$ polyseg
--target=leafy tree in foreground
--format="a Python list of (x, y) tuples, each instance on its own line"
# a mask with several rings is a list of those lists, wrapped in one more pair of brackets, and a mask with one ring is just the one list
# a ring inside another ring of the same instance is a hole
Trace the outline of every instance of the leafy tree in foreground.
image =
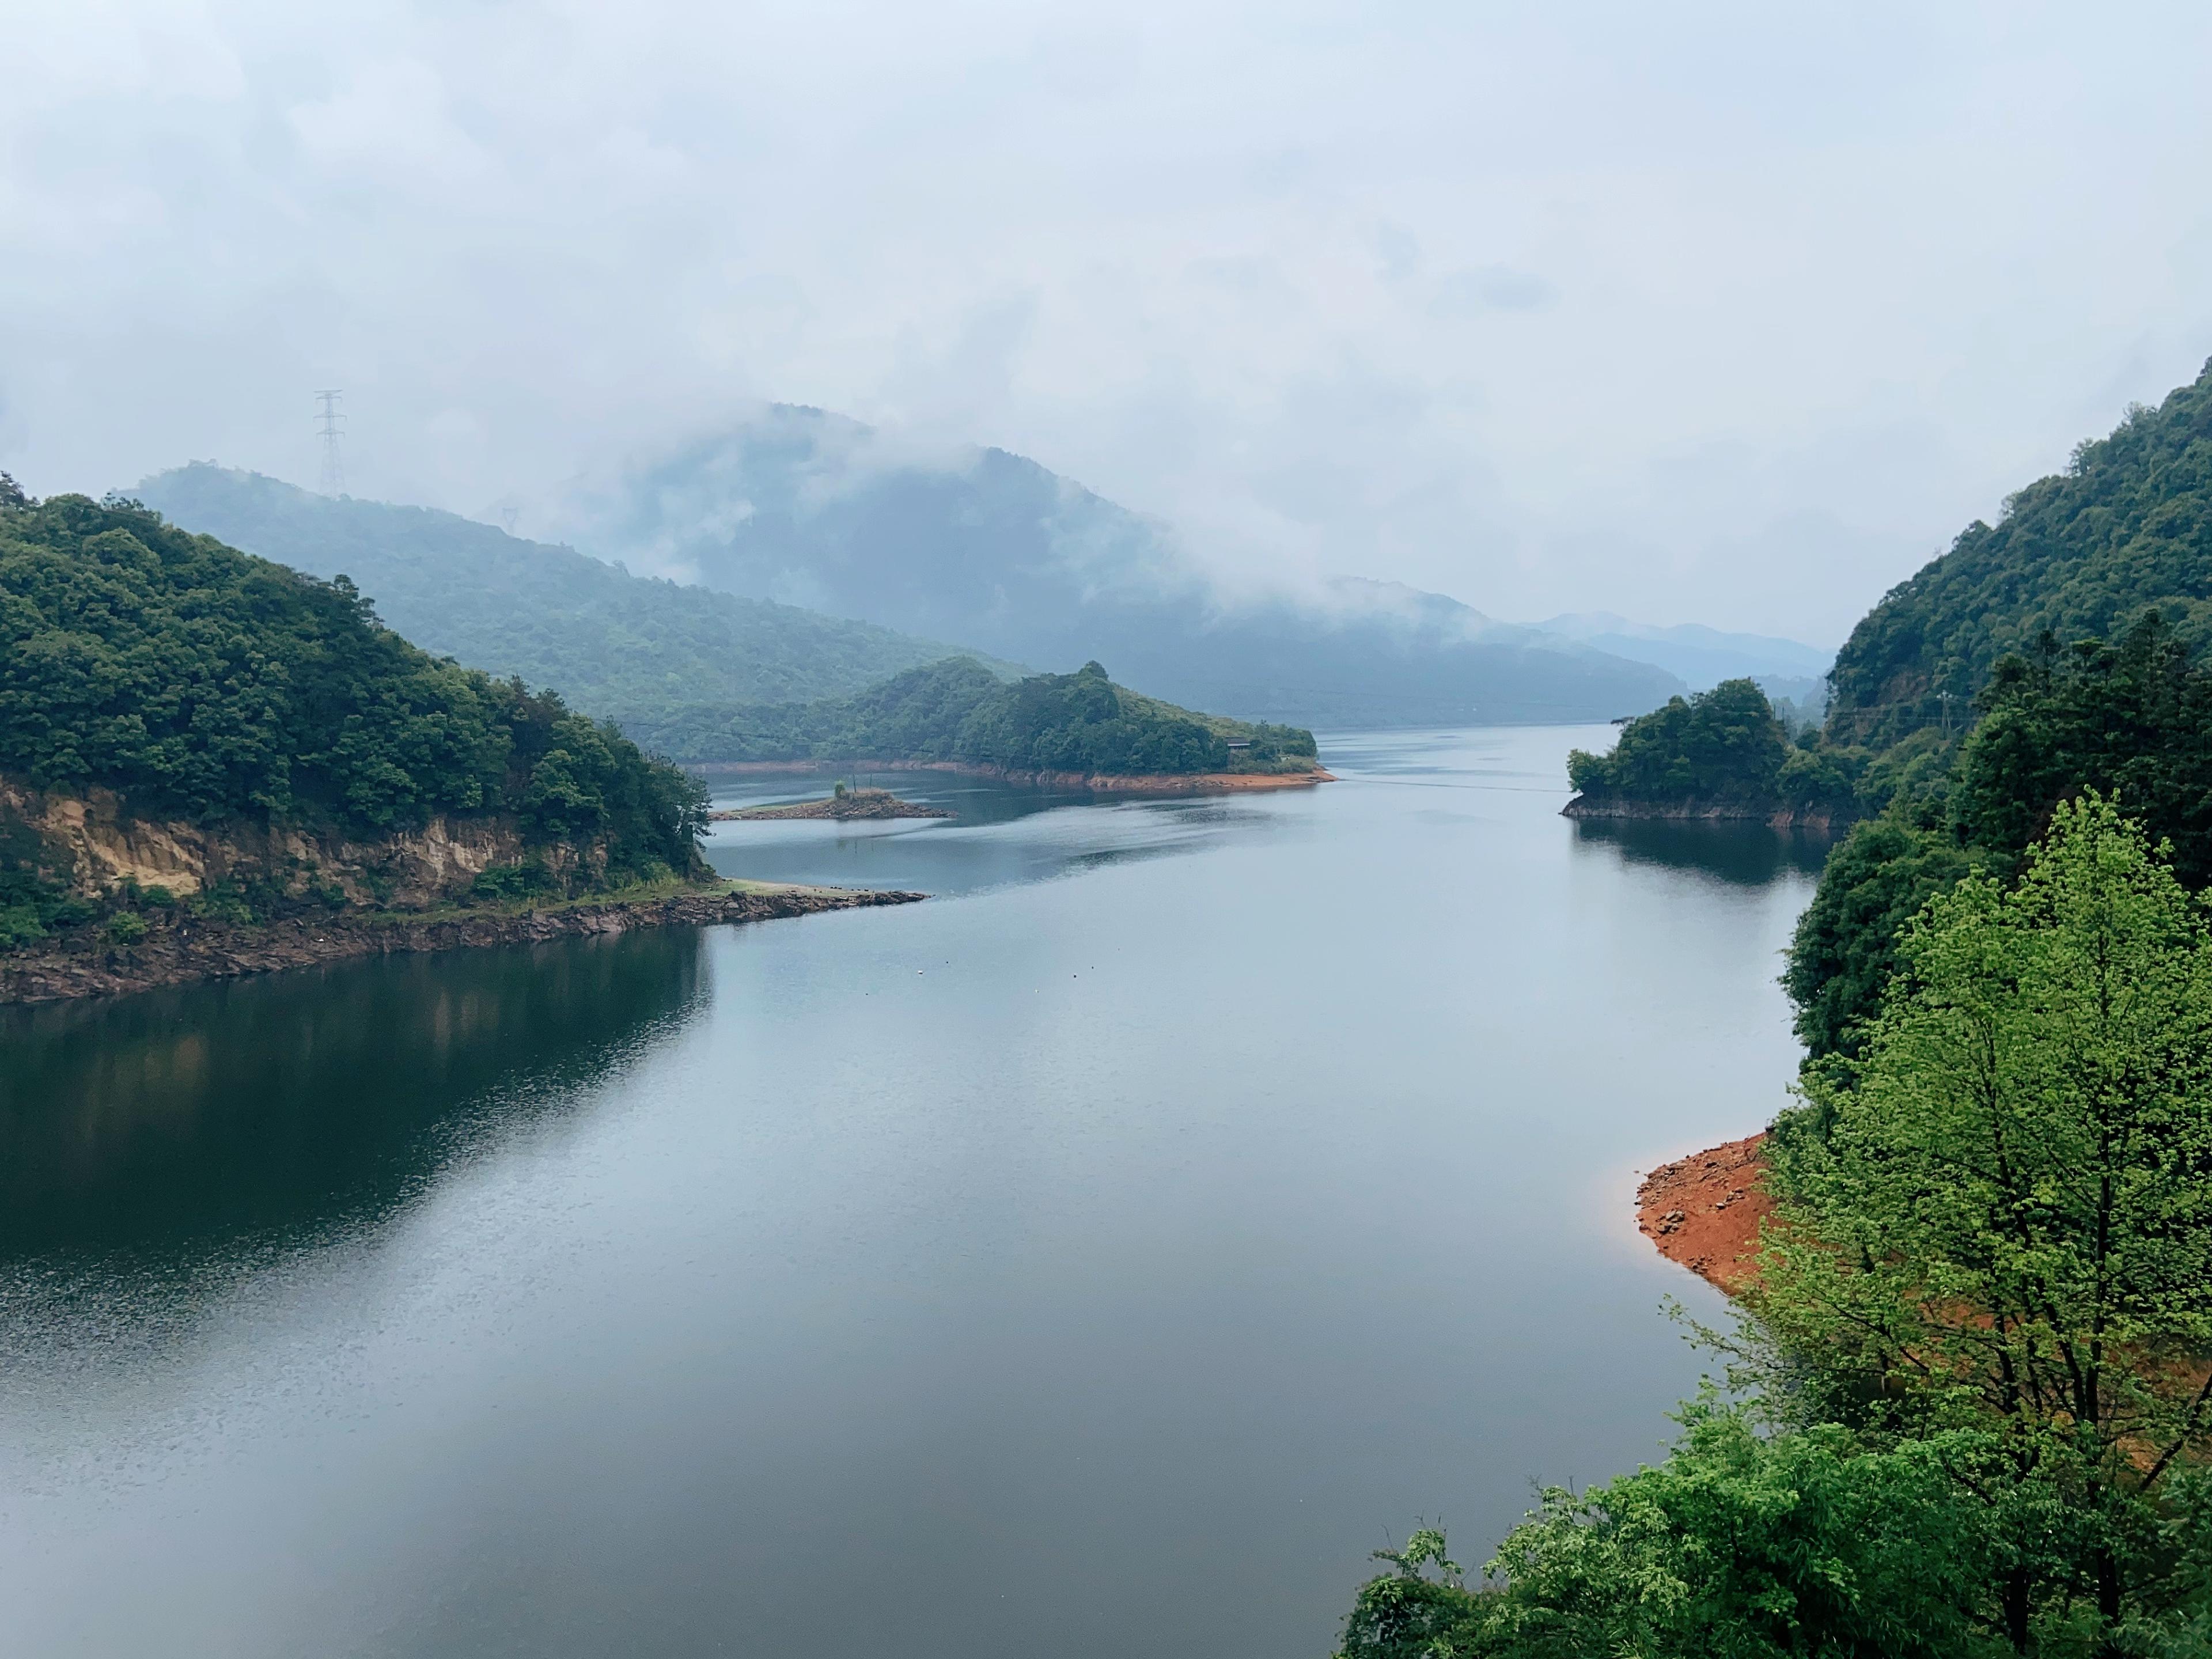
[(1442, 1539), (1422, 1536), (1361, 1591), (1343, 1638), (1343, 1659), (1759, 1659), (1778, 1656), (2212, 1656), (2212, 942), (2203, 908), (2111, 801), (2094, 796), (2061, 806), (2016, 885), (1972, 872), (1929, 902), (1903, 935), (1899, 971), (1852, 1060), (1811, 1068), (1802, 1111), (1825, 1115), (1826, 1134), (1782, 1136), (1774, 1174), (1781, 1204), (1737, 1353), (1759, 1395), (1735, 1410), (1701, 1399), (1668, 1460), (1580, 1496), (1557, 1491), (1506, 1540), (1474, 1589), (1445, 1562)]
[(1398, 1570), (1363, 1587), (1346, 1627), (1339, 1659), (1771, 1659), (1800, 1654), (1867, 1659), (1936, 1659), (1988, 1650), (1973, 1613), (1993, 1540), (1986, 1513), (1954, 1475), (1987, 1460), (1985, 1437), (1961, 1432), (1877, 1451), (1832, 1424), (1770, 1439), (1755, 1433), (1743, 1414), (1705, 1400), (1686, 1408), (1684, 1437), (1668, 1461), (1581, 1494), (1555, 1489), (1499, 1548), (1486, 1589), (1463, 1587), (1437, 1534), (1417, 1534), (1407, 1551), (1386, 1556)]
[(1754, 1308), (1784, 1349), (1809, 1368), (1854, 1373), (1911, 1428), (1974, 1426), (2001, 1436), (2013, 1488), (2057, 1491), (2086, 1529), (2063, 1572), (2038, 1576), (2023, 1562), (2004, 1588), (2008, 1626), (2024, 1647), (2031, 1613), (2085, 1589), (2107, 1651), (2124, 1620), (2162, 1593), (2154, 1547), (2162, 1483), (2212, 1447), (2212, 960), (2203, 912), (2113, 803), (2094, 795), (2060, 807), (2016, 888), (1977, 874), (1933, 901), (1899, 945), (1905, 974), (1869, 1027), (1850, 1089), (1816, 1067), (1805, 1092), (1829, 1124), (1826, 1137), (1788, 1137), (1777, 1170), (1788, 1224), (1765, 1254)]

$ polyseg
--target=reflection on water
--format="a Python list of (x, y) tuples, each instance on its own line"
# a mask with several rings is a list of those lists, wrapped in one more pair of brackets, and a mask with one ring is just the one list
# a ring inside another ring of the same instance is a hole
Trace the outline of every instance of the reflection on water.
[[(1019, 786), (943, 771), (867, 771), (860, 781), (909, 800), (951, 810), (952, 818), (850, 821), (805, 820), (725, 822), (715, 825), (705, 853), (723, 875), (770, 881), (921, 890), (941, 897), (1030, 883), (1118, 863), (1193, 851), (1235, 832), (1267, 825), (1266, 811), (1244, 796), (1124, 796)], [(823, 796), (835, 780), (818, 773), (750, 774), (714, 788), (714, 806), (733, 809)]]
[(677, 928), (439, 956), (411, 955), (169, 991), (0, 1012), (0, 1252), (14, 1256), (64, 1248), (135, 1248), (352, 1225), (398, 1203), (471, 1143), (563, 1096), (702, 1004), (698, 933)]
[(1574, 820), (1577, 851), (1611, 854), (1629, 865), (1648, 865), (1697, 872), (1734, 886), (1765, 886), (1784, 874), (1819, 874), (1834, 838), (1826, 832), (1799, 829), (1777, 830), (1762, 823), (1640, 820)]
[[(415, 1659), (806, 1653), (813, 1659), (1109, 1659), (1156, 1651), (1235, 1659), (1328, 1652), (1371, 1548), (1441, 1513), (1478, 1559), (1524, 1509), (1534, 1477), (1588, 1483), (1651, 1457), (1702, 1366), (1656, 1310), (1669, 1291), (1711, 1315), (1715, 1296), (1655, 1258), (1632, 1224), (1634, 1170), (1756, 1127), (1783, 1100), (1799, 1060), (1773, 967), (1810, 885), (1800, 854), (1727, 828), (1650, 825), (1594, 836), (1559, 817), (1565, 754), (1603, 728), (1323, 738), (1340, 783), (1264, 797), (1078, 800), (939, 774), (868, 778), (957, 808), (955, 820), (718, 825), (715, 861), (739, 873), (921, 888), (938, 902), (744, 927), (414, 957), (19, 1014), (0, 1024), (0, 1565), (9, 1659), (273, 1659), (306, 1652)], [(750, 779), (725, 800), (819, 794), (828, 779)]]

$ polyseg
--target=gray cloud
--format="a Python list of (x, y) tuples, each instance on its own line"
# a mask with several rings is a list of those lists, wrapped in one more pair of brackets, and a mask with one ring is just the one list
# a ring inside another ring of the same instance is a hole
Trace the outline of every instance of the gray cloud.
[(1878, 593), (2135, 398), (2155, 398), (2212, 354), (2212, 111), (2196, 88), (2212, 16), (2189, 5), (1778, 8), (1748, 3), (1521, 8), (1188, 0), (1176, 3), (708, 5), (702, 0), (368, 0), (338, 9), (260, 0), (107, 0), (11, 18), (9, 94), (0, 114), (0, 463), (38, 490), (106, 488), (197, 454), (313, 481), (311, 389), (346, 386), (356, 490), (459, 507), (552, 500), (570, 479), (687, 438), (767, 398), (839, 409), (928, 445), (1004, 444), (1180, 527), (1185, 545), (1235, 581), (1350, 571), (1441, 589), (1500, 617), (1596, 609), (1834, 639)]

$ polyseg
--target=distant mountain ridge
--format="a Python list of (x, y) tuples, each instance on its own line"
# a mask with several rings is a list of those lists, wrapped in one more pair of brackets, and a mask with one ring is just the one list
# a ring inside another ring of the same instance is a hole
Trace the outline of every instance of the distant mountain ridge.
[(1836, 653), (1790, 639), (1753, 634), (1725, 632), (1699, 624), (1662, 626), (1634, 623), (1609, 612), (1563, 614), (1531, 625), (1537, 631), (1560, 635), (1624, 658), (1653, 664), (1679, 676), (1694, 690), (1705, 690), (1726, 679), (1741, 678), (1803, 682), (1817, 680), (1827, 673)]
[(1247, 719), (1334, 727), (1593, 720), (1643, 712), (1685, 688), (1668, 670), (1496, 620), (1448, 598), (1388, 583), (1340, 580), (1322, 594), (1238, 603), (1224, 598), (1166, 529), (1023, 457), (990, 447), (919, 453), (899, 439), (820, 410), (776, 404), (722, 435), (690, 445), (572, 501), (565, 529), (581, 545), (733, 593), (798, 604), (926, 636), (958, 639), (1000, 656), (1056, 669), (1097, 659), (1149, 694)]
[(261, 475), (197, 462), (145, 479), (131, 493), (178, 526), (318, 577), (350, 576), (390, 627), (425, 648), (492, 673), (555, 687), (578, 707), (626, 724), (653, 723), (676, 705), (781, 703), (848, 696), (905, 671), (961, 653), (960, 647), (785, 605), (638, 575), (567, 547), (520, 540), (491, 526), (441, 511), (316, 495)]

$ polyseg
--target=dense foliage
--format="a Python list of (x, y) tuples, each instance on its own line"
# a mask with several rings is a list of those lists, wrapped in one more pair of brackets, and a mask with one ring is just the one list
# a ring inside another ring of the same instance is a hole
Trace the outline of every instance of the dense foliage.
[(2002, 659), (1981, 701), (1984, 716), (1965, 748), (1948, 805), (1961, 841), (2015, 855), (2044, 833), (2057, 806), (2087, 787), (2116, 796), (2157, 836), (2171, 842), (2176, 872), (2193, 889), (2212, 882), (2212, 670), (2191, 664), (2189, 648), (2172, 624), (2154, 611), (2142, 617), (2117, 644), (2085, 640), (2062, 654), (2047, 635), (2031, 655)]
[(2066, 473), (2037, 481), (2011, 497), (1999, 525), (1972, 524), (1946, 553), (1889, 593), (1853, 631), (1832, 668), (1827, 732), (1832, 744), (1884, 747), (1916, 729), (1958, 726), (2003, 655), (2030, 651), (2043, 635), (2112, 637), (2148, 607), (2168, 613), (2191, 648), (2212, 641), (2212, 364), (2194, 383), (2174, 391), (2157, 410), (2137, 406), (2107, 438), (2080, 445)]
[(1569, 781), (1590, 803), (1632, 802), (1661, 810), (1718, 816), (1768, 817), (1781, 811), (1823, 816), (1848, 806), (1852, 798), (1850, 780), (1818, 748), (1796, 746), (1764, 691), (1752, 678), (1730, 679), (1686, 700), (1679, 696), (1650, 714), (1626, 722), (1611, 752), (1570, 751)]
[(807, 704), (745, 708), (704, 708), (642, 730), (653, 745), (682, 758), (706, 761), (872, 758), (965, 762), (1015, 769), (1121, 775), (1310, 769), (1316, 752), (1311, 733), (1295, 728), (1243, 723), (1191, 713), (1115, 686), (1096, 662), (1073, 674), (1035, 676), (1009, 685), (971, 659), (954, 659), (902, 674), (856, 696)]
[(1814, 897), (1798, 920), (1783, 982), (1796, 1009), (1796, 1029), (1814, 1057), (1856, 1052), (1859, 1029), (1878, 1007), (1899, 965), (1898, 937), (1930, 898), (1949, 889), (1972, 868), (1976, 860), (1950, 833), (1885, 820), (1857, 826), (1829, 853)]
[[(65, 496), (0, 510), (0, 772), (42, 789), (112, 788), (132, 812), (216, 821), (246, 814), (379, 835), (419, 826), (434, 813), (512, 814), (530, 842), (595, 845), (611, 870), (693, 868), (704, 799), (694, 780), (644, 754), (615, 730), (569, 711), (558, 697), (429, 657), (378, 623), (368, 600), (343, 579), (326, 584), (175, 528), (136, 504)], [(30, 880), (18, 860), (3, 879)]]
[(319, 578), (346, 576), (375, 599), (381, 618), (415, 644), (495, 675), (561, 687), (568, 696), (629, 730), (658, 729), (678, 708), (803, 701), (853, 694), (903, 670), (944, 659), (954, 647), (785, 605), (641, 576), (566, 547), (533, 543), (450, 513), (312, 494), (265, 477), (198, 463), (147, 479), (135, 493), (176, 524)]
[(2113, 796), (2158, 839), (2170, 842), (2173, 867), (2191, 888), (2212, 884), (2212, 670), (2196, 665), (2172, 624), (2154, 611), (2142, 617), (2118, 643), (2085, 640), (2063, 652), (2046, 637), (2030, 656), (2001, 659), (1980, 699), (1982, 718), (1944, 775), (1901, 794), (1881, 821), (1860, 825), (1832, 853), (1814, 899), (1800, 920), (1784, 982), (1798, 1009), (1798, 1030), (1814, 1056), (1856, 1051), (1853, 1030), (1873, 1015), (1898, 962), (1897, 935), (1928, 899), (1947, 890), (1975, 865), (2008, 872), (2063, 802), (2087, 787)]
[(2109, 800), (2062, 805), (2015, 884), (1972, 874), (1931, 903), (1901, 946), (1905, 969), (1865, 1033), (1858, 1061), (1814, 1069), (1799, 1113), (1825, 1118), (1825, 1134), (1784, 1136), (1773, 1175), (1780, 1203), (1735, 1351), (1741, 1406), (1703, 1399), (1685, 1413), (1686, 1436), (1665, 1462), (1579, 1495), (1555, 1491), (1503, 1544), (1478, 1589), (1465, 1586), (1437, 1534), (1423, 1533), (1358, 1595), (1340, 1650), (1346, 1659), (1702, 1659), (1702, 1656), (2197, 1656), (2212, 1655), (2212, 939), (2204, 909)]
[(1946, 1467), (1985, 1455), (1976, 1437), (1955, 1432), (1936, 1441), (1879, 1444), (1841, 1425), (1814, 1425), (1797, 1433), (1763, 1437), (1744, 1412), (1721, 1409), (1708, 1398), (1685, 1409), (1683, 1440), (1666, 1462), (1580, 1493), (1554, 1488), (1499, 1547), (1485, 1588), (1466, 1587), (1437, 1533), (1417, 1533), (1407, 1550), (1382, 1553), (1396, 1569), (1360, 1589), (1340, 1649), (1340, 1659), (1772, 1659), (1803, 1655), (1925, 1659), (1975, 1652), (1973, 1607), (1990, 1540), (1984, 1515)]

